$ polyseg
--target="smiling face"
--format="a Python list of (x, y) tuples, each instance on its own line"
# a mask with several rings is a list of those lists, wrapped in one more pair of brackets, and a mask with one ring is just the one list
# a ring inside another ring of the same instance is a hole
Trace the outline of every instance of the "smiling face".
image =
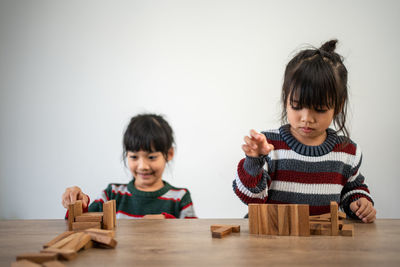
[(311, 146), (317, 146), (321, 144), (325, 141), (327, 135), (326, 131), (331, 124), (334, 117), (334, 109), (332, 108), (322, 107), (319, 109), (300, 107), (299, 108), (297, 100), (293, 100), (291, 105), (289, 99), (286, 106), (287, 118), (290, 124), (290, 130), (292, 134), (297, 140), (303, 144)]
[(160, 152), (150, 152), (141, 150), (136, 152), (128, 151), (127, 154), (127, 160), (128, 166), (132, 174), (135, 178), (135, 186), (138, 190), (147, 191), (155, 191), (161, 189), (163, 186), (162, 177), (167, 161), (172, 160), (174, 152), (173, 148), (171, 148), (168, 153), (167, 158)]

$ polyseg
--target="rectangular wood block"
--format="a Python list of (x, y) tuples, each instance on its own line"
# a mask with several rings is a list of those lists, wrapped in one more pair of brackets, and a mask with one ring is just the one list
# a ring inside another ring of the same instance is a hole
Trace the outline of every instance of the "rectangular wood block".
[(78, 216), (82, 215), (83, 211), (82, 206), (82, 202), (81, 200), (77, 200), (74, 205), (74, 218)]
[(330, 201), (330, 205), (331, 221), (331, 232), (333, 236), (337, 236), (338, 234), (339, 227), (338, 222), (338, 206), (337, 202), (332, 201), (331, 203)]
[(248, 204), (248, 211), (249, 233), (252, 234), (257, 234), (259, 233), (258, 228), (259, 221), (258, 223), (258, 205), (261, 205), (259, 204)]
[(25, 253), (17, 256), (16, 259), (17, 261), (22, 260), (26, 260), (40, 264), (44, 262), (49, 261), (57, 260), (57, 254), (55, 253)]
[(296, 204), (290, 204), (288, 208), (289, 208), (289, 231), (291, 236), (298, 236), (299, 234), (299, 222), (298, 205)]
[(77, 252), (81, 249), (90, 241), (91, 241), (91, 238), (89, 234), (83, 232), (79, 232), (72, 240), (62, 247), (62, 249), (69, 249), (74, 251)]
[(259, 204), (258, 207), (258, 234), (262, 234), (264, 235), (268, 234), (268, 214), (267, 205), (269, 204)]
[(212, 231), (218, 228), (223, 227), (230, 227), (232, 228), (232, 232), (236, 233), (240, 232), (240, 225), (233, 225), (219, 224), (215, 224), (210, 226), (210, 230)]
[(74, 222), (72, 225), (72, 229), (75, 231), (83, 230), (91, 228), (96, 228), (100, 229), (101, 227), (101, 223), (99, 222)]
[(65, 260), (72, 260), (76, 258), (77, 257), (77, 253), (73, 250), (69, 249), (64, 249), (52, 248), (51, 247), (41, 250), (42, 253), (56, 253), (58, 257), (59, 258)]
[(116, 225), (116, 200), (112, 200), (113, 204), (113, 227), (117, 226)]
[(75, 222), (102, 222), (102, 216), (89, 216), (82, 215), (75, 217)]
[(310, 234), (309, 214), (309, 205), (303, 204), (299, 204), (298, 206), (297, 204), (298, 214), (299, 236), (309, 236)]
[(344, 224), (341, 229), (340, 234), (343, 236), (353, 236), (354, 234), (354, 225), (352, 224)]
[(107, 235), (99, 234), (100, 233), (89, 232), (88, 234), (90, 235), (91, 239), (91, 240), (104, 246), (110, 248), (115, 248), (116, 244), (117, 246), (117, 241), (113, 238)]
[(228, 226), (224, 226), (226, 227), (220, 227), (212, 231), (212, 237), (215, 238), (221, 238), (225, 237), (225, 236), (230, 234), (232, 232), (232, 228)]
[(44, 267), (64, 267), (65, 265), (59, 261), (50, 261), (46, 262), (42, 264), (43, 266)]
[(114, 224), (113, 219), (114, 219), (113, 210), (114, 205), (112, 201), (108, 201), (104, 203), (103, 204), (103, 228), (108, 230), (112, 230), (114, 228)]
[(290, 234), (290, 210), (289, 205), (279, 204), (277, 205), (278, 213), (278, 235), (286, 235), (286, 236)]
[(49, 248), (54, 248), (58, 249), (62, 248), (67, 244), (76, 238), (79, 234), (79, 233), (74, 232), (74, 233), (60, 240), (48, 247)]
[(113, 237), (115, 236), (115, 231), (111, 230), (100, 229), (94, 228), (90, 228), (83, 231), (86, 233), (95, 233), (108, 236)]
[(267, 234), (270, 235), (278, 235), (279, 233), (278, 213), (278, 204), (267, 204), (267, 211), (268, 223), (267, 221), (268, 229)]
[(43, 245), (43, 248), (45, 248), (49, 247), (53, 245), (59, 241), (69, 236), (75, 232), (73, 231), (67, 231), (65, 232), (64, 232), (59, 235), (47, 243)]
[(40, 267), (43, 265), (35, 263), (28, 260), (17, 260), (19, 261), (13, 262), (11, 263), (11, 267)]

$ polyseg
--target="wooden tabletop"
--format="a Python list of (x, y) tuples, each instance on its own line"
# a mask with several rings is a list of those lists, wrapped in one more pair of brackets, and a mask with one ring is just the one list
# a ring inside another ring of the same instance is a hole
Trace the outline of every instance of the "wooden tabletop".
[[(206, 219), (184, 220), (125, 220), (121, 219), (117, 221), (116, 236), (119, 245), (114, 249), (106, 249), (94, 248), (79, 252), (76, 259), (64, 263), (68, 266), (204, 266), (259, 266), (312, 265), (319, 266), (323, 265), (348, 266), (352, 265), (361, 266), (400, 266), (400, 220), (381, 219), (372, 224), (355, 223), (355, 233), (354, 237), (336, 236), (314, 236), (306, 237), (250, 235), (248, 229), (248, 219)], [(18, 254), (30, 252), (40, 252), (41, 246), (68, 228), (64, 220), (18, 220), (16, 221), (0, 221), (0, 266), (9, 266)], [(232, 234), (222, 239), (211, 238), (210, 228), (211, 224), (240, 224), (241, 232)]]

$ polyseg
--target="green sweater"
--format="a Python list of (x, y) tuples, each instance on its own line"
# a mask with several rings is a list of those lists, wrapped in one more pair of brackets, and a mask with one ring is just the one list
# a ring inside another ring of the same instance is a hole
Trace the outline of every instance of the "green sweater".
[(101, 194), (94, 202), (90, 204), (88, 211), (91, 212), (101, 212), (102, 210), (103, 203), (109, 200), (116, 199), (116, 214), (117, 218), (140, 218), (148, 214), (164, 214), (166, 218), (197, 218), (195, 214), (189, 190), (184, 188), (175, 188), (165, 181), (163, 181), (164, 187), (159, 190), (152, 192), (141, 191), (135, 188), (133, 179), (127, 184), (109, 184), (105, 190)]

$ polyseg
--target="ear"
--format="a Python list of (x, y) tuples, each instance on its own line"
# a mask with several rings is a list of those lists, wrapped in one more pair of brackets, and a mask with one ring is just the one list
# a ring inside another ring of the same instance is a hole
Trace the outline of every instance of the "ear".
[(174, 155), (174, 149), (175, 148), (171, 147), (168, 152), (167, 159), (167, 161), (171, 161), (173, 159)]

